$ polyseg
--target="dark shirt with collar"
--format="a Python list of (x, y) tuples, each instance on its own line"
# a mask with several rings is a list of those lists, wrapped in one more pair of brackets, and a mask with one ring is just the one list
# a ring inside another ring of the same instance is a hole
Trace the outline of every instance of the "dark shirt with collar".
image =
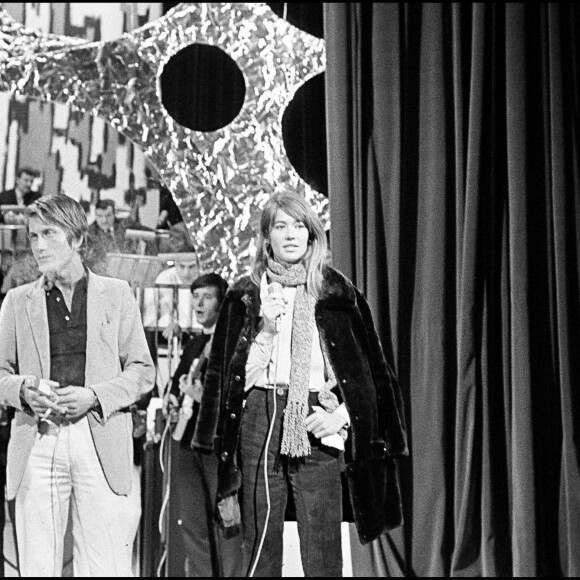
[(86, 274), (76, 285), (74, 292), (70, 312), (67, 306), (61, 290), (54, 286), (46, 291), (46, 300), (50, 341), (50, 379), (56, 381), (62, 386), (85, 386), (86, 349), (87, 337), (87, 295), (88, 279)]

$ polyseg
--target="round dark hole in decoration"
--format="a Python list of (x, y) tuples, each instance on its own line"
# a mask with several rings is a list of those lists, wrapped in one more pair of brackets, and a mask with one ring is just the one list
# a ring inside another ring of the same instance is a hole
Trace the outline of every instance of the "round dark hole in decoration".
[(171, 58), (165, 66), (160, 78), (161, 100), (167, 111), (179, 124), (196, 131), (210, 132), (223, 128), (233, 121), (242, 108), (245, 96), (245, 83), (243, 75), (234, 60), (218, 47), (201, 44), (193, 44), (184, 48)]
[(163, 7), (163, 13), (165, 14), (175, 7), (179, 5), (181, 3), (177, 2), (174, 2), (176, 3), (162, 3)]
[(307, 2), (293, 2), (289, 3), (266, 3), (279, 17), (284, 18), (291, 24), (310, 34), (319, 38), (324, 38), (323, 13), (323, 3)]
[(294, 97), (285, 110), (282, 119), (282, 135), (288, 158), (300, 177), (314, 189), (324, 195), (328, 195), (326, 134), (325, 85), (324, 73), (320, 73), (309, 80), (297, 90)]

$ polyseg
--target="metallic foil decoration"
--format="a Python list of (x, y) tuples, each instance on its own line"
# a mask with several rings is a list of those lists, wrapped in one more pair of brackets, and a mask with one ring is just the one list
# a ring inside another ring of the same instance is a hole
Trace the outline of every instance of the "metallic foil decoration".
[[(163, 17), (114, 41), (102, 43), (88, 43), (71, 38), (52, 35), (43, 36), (25, 29), (4, 11), (0, 11), (0, 89), (31, 98), (66, 103), (73, 109), (104, 118), (115, 129), (139, 146), (174, 195), (196, 247), (204, 271), (216, 271), (231, 278), (248, 273), (261, 209), (272, 193), (288, 190), (303, 193), (328, 227), (328, 200), (302, 180), (287, 159), (282, 138), (281, 116), (298, 88), (310, 78), (325, 69), (324, 42), (298, 29), (276, 15), (265, 3), (190, 3), (179, 5)], [(166, 61), (192, 42), (217, 46), (235, 61), (244, 76), (246, 87), (244, 104), (238, 116), (226, 127), (214, 132), (192, 131), (180, 125), (169, 116), (161, 102), (159, 79)]]

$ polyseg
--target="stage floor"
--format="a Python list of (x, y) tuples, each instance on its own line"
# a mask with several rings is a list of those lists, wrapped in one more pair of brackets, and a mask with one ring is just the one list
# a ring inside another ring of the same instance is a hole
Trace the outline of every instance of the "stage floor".
[[(286, 522), (284, 533), (284, 552), (283, 577), (303, 577), (304, 575), (300, 561), (299, 542), (296, 522)], [(5, 577), (19, 577), (18, 570), (11, 565), (16, 563), (16, 558), (13, 538), (12, 523), (8, 517), (4, 529), (5, 564), (4, 565)], [(343, 561), (343, 577), (353, 577), (352, 567), (350, 544), (349, 524), (343, 523), (342, 535)]]

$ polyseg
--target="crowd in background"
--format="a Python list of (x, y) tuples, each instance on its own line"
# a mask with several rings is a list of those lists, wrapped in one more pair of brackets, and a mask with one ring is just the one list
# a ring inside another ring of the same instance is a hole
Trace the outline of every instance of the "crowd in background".
[[(142, 224), (140, 217), (140, 210), (146, 202), (144, 191), (138, 189), (131, 195), (125, 196), (130, 210), (126, 217), (119, 217), (116, 203), (111, 199), (97, 199), (93, 207), (88, 203), (82, 203), (88, 218), (93, 208), (95, 217), (89, 228), (84, 259), (85, 263), (94, 272), (106, 276), (107, 264), (107, 254), (136, 254), (155, 255), (159, 253), (190, 252), (194, 249), (179, 210), (168, 189), (161, 186), (159, 212), (156, 226), (156, 230), (165, 230), (168, 235), (160, 238), (146, 241), (127, 237), (127, 230), (140, 230), (155, 233), (155, 230)], [(24, 229), (15, 229), (23, 225), (23, 214), (14, 207), (24, 208), (41, 196), (41, 192), (32, 190), (33, 184), (39, 173), (31, 168), (20, 168), (17, 174), (14, 188), (0, 193), (0, 224), (17, 227), (3, 233), (4, 241), (0, 250), (0, 304), (8, 290), (37, 279), (41, 275), (32, 254)], [(10, 208), (2, 212), (2, 206)]]

